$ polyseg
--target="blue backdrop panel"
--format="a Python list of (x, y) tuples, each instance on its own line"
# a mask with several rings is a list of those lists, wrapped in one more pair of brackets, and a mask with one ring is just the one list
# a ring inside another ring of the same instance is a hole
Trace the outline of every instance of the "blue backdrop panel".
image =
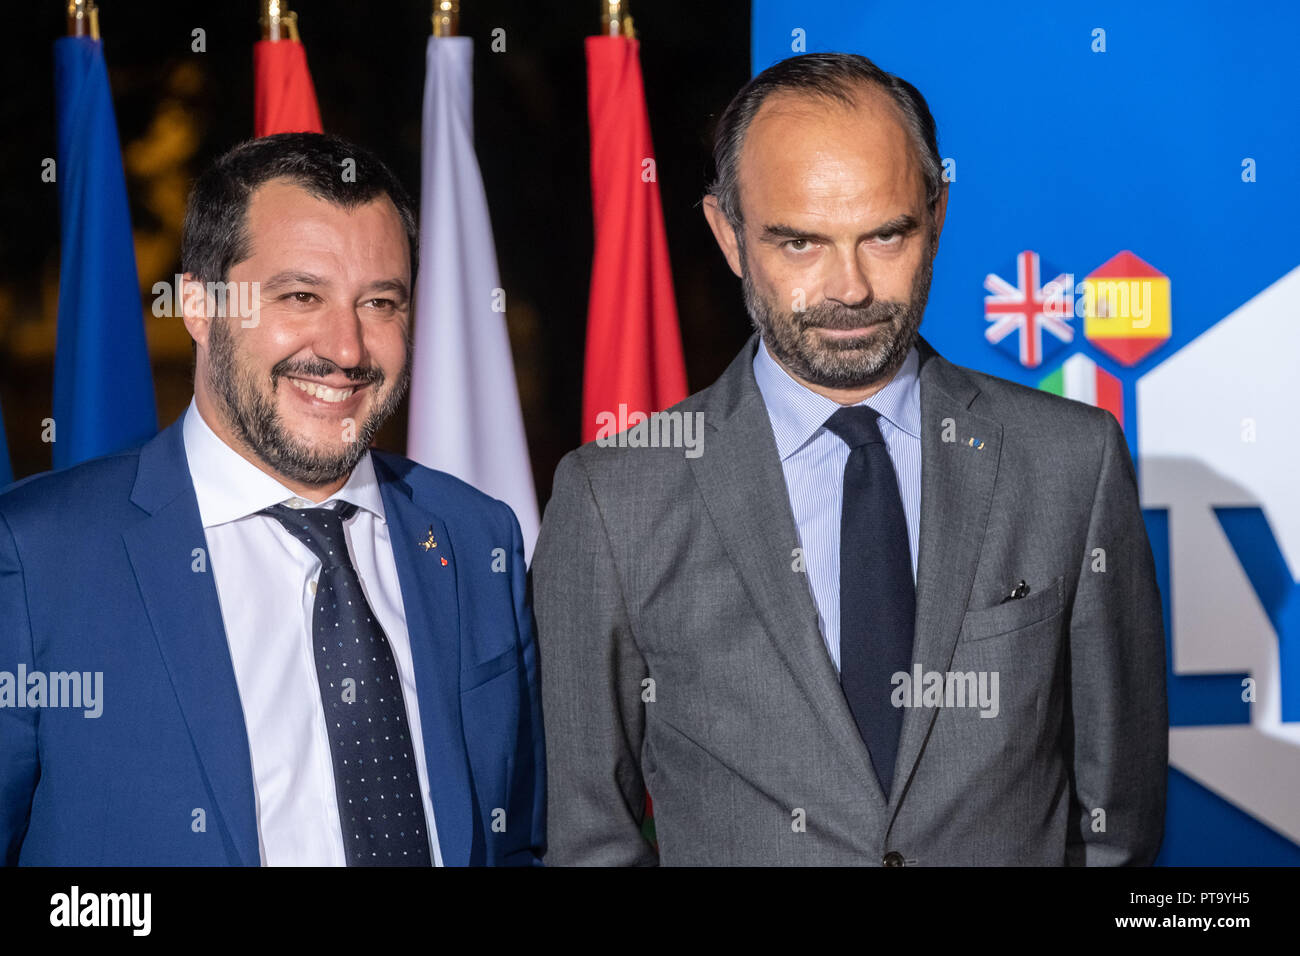
[[(1035, 387), (1067, 358), (1081, 355), (1118, 381), (1129, 448), (1138, 455), (1138, 381), (1299, 266), (1300, 65), (1293, 43), (1300, 34), (1300, 4), (1277, 2), (1238, 7), (1200, 2), (1019, 2), (914, 5), (823, 0), (754, 0), (752, 72), (803, 50), (857, 52), (915, 84), (927, 98), (938, 124), (940, 151), (951, 173), (949, 205), (923, 332), (946, 358)], [(1038, 253), (1043, 282), (1065, 272), (1078, 281), (1126, 249), (1169, 279), (1170, 336), (1130, 366), (1085, 336), (1085, 319), (1074, 314), (1072, 341), (1043, 340), (1058, 349), (1033, 368), (1025, 366), (1015, 348), (999, 348), (986, 339), (986, 276), (996, 275), (1015, 285), (1020, 252)], [(1251, 812), (1265, 801), (1237, 797), (1172, 768), (1163, 864), (1300, 864), (1295, 815)], [(1273, 677), (1282, 682), (1282, 729), (1296, 742), (1300, 727), (1284, 719), (1300, 713), (1294, 586), (1287, 592), (1279, 529), (1265, 518), (1272, 503), (1261, 492), (1260, 510), (1224, 526), (1283, 648), (1291, 648)], [(1173, 727), (1242, 726), (1260, 719), (1240, 694), (1244, 672), (1168, 675)], [(1171, 655), (1179, 635), (1172, 633), (1170, 540), (1167, 511), (1152, 507), (1146, 515), (1164, 596)], [(1251, 792), (1298, 778), (1300, 747), (1292, 746), (1288, 773), (1262, 767)], [(1234, 373), (1246, 383), (1250, 364), (1242, 362)], [(1300, 445), (1291, 460), (1300, 471)]]

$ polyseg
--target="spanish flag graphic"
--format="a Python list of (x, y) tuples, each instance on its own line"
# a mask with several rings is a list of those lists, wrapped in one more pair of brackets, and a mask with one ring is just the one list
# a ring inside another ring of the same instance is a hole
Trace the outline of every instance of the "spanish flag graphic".
[(1125, 366), (1133, 366), (1167, 341), (1171, 334), (1170, 284), (1168, 277), (1126, 249), (1084, 278), (1085, 337), (1094, 346)]

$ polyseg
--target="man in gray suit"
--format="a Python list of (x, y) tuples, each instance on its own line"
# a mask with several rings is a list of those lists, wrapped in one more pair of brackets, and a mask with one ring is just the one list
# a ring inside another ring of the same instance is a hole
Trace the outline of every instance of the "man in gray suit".
[[(715, 384), (617, 440), (584, 445), (560, 462), (533, 566), (549, 771), (548, 863), (635, 864), (1103, 865), (1152, 863), (1162, 839), (1167, 753), (1164, 642), (1159, 594), (1124, 435), (1110, 413), (949, 364), (918, 333), (947, 202), (933, 119), (919, 91), (859, 56), (814, 53), (779, 62), (745, 86), (721, 118), (714, 151), (718, 177), (703, 206), (759, 331)], [(659, 855), (641, 836), (647, 791), (652, 796)], [(700, 441), (684, 450), (678, 438), (701, 421)]]

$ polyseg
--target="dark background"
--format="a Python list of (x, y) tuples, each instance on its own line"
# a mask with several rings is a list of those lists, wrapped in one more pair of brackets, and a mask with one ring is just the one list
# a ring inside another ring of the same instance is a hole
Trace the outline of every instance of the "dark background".
[[(601, 0), (462, 0), (461, 34), (475, 38), (475, 135), (508, 306), (507, 317), (538, 495), (544, 505), (558, 458), (579, 443), (583, 354), (592, 244), (584, 37), (599, 32)], [(253, 133), (252, 49), (259, 34), (257, 0), (221, 3), (102, 0), (100, 22), (125, 164), (142, 298), (162, 428), (182, 413), (192, 394), (191, 342), (179, 319), (154, 317), (147, 311), (152, 286), (179, 271), (180, 228), (190, 181), (209, 161)], [(711, 141), (716, 118), (749, 76), (749, 5), (747, 1), (632, 0), (691, 391), (705, 387), (722, 371), (750, 333), (738, 283), (718, 250), (698, 205), (711, 175)], [(58, 186), (40, 181), (41, 162), (56, 153), (52, 43), (66, 31), (61, 0), (7, 5), (4, 15), (5, 55), (0, 61), (0, 224), (0, 399), (16, 479), (50, 468), (52, 446), (41, 441), (41, 421), (51, 415), (59, 259)], [(431, 4), (415, 0), (370, 4), (340, 0), (297, 0), (296, 11), (326, 130), (368, 145), (391, 165), (418, 201), (424, 60)], [(406, 406), (379, 434), (376, 445), (401, 452), (405, 448)], [(506, 53), (490, 52), (491, 30), (506, 30)], [(191, 52), (194, 29), (205, 30), (206, 53)]]

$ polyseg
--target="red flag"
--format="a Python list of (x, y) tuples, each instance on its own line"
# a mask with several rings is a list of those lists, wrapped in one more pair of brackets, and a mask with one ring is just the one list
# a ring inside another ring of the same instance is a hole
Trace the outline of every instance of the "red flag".
[(605, 411), (619, 417), (619, 404), (626, 404), (627, 413), (660, 411), (684, 398), (688, 391), (639, 57), (639, 41), (628, 37), (595, 36), (586, 38), (595, 245), (589, 303), (585, 364), (582, 433), (584, 443), (597, 437), (597, 415)]
[(255, 136), (259, 137), (286, 132), (323, 132), (317, 101), (303, 46), (296, 40), (257, 40), (254, 51), (255, 111)]

